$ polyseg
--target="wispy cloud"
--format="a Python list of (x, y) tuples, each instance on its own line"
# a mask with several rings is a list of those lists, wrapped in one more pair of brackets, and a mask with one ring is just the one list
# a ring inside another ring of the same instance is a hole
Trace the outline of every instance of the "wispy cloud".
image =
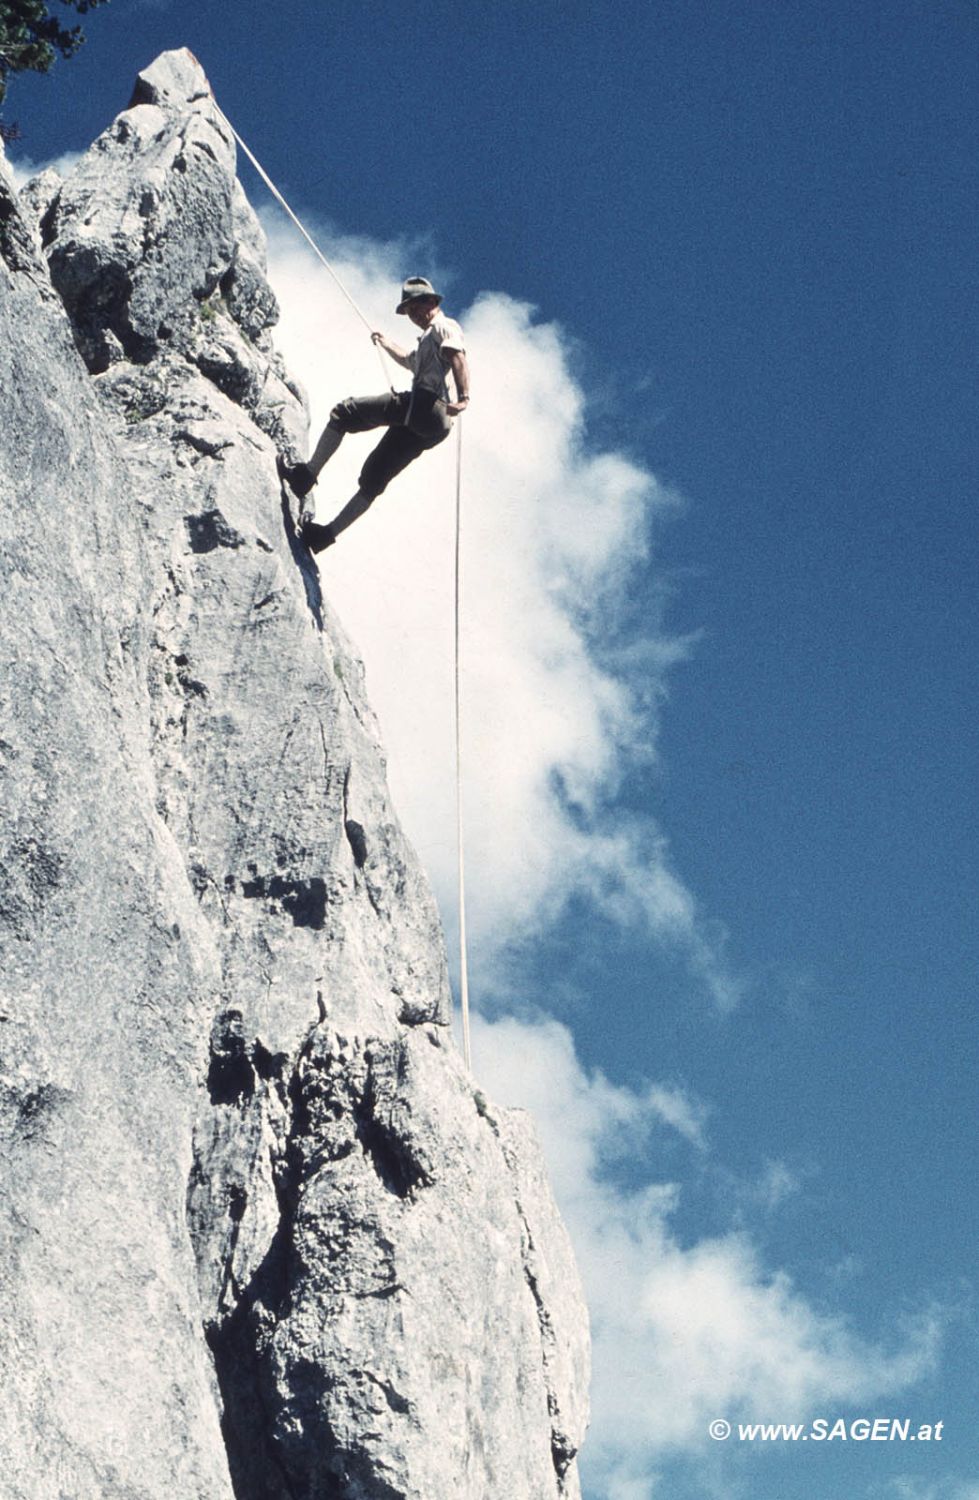
[(875, 1486), (871, 1493), (875, 1500), (979, 1500), (979, 1481), (946, 1476), (938, 1479), (925, 1479), (909, 1476), (894, 1476)]
[(7, 162), (12, 174), (15, 186), (19, 191), (34, 177), (46, 169), (51, 169), (62, 177), (66, 177), (81, 158), (83, 152), (69, 152), (39, 163), (26, 155), (20, 155), (17, 151), (17, 147), (8, 147)]
[[(574, 375), (568, 340), (556, 325), (540, 323), (527, 305), (495, 292), (461, 310), (473, 368), (473, 403), (463, 433), (462, 612), (464, 806), (475, 960), (490, 986), (509, 947), (557, 918), (572, 897), (583, 898), (614, 920), (638, 925), (683, 956), (705, 993), (725, 1007), (736, 1002), (741, 987), (726, 958), (724, 929), (706, 919), (671, 859), (668, 843), (652, 818), (625, 814), (615, 801), (627, 772), (655, 762), (659, 713), (671, 668), (692, 646), (665, 630), (662, 598), (645, 567), (660, 524), (680, 507), (679, 498), (623, 453), (594, 450), (587, 441), (585, 396)], [(455, 441), (423, 456), (322, 560), (324, 584), (365, 658), (370, 694), (383, 724), (397, 806), (434, 882), (449, 930), (455, 921), (452, 664)], [(338, 398), (377, 389), (384, 379), (365, 328), (296, 234), (269, 218), (271, 275), (283, 309), (278, 345), (309, 390), (316, 430)], [(431, 269), (403, 246), (333, 244), (326, 233), (322, 243), (370, 324), (396, 332), (395, 292), (405, 274)], [(317, 486), (318, 516), (327, 520), (352, 493), (370, 440), (346, 441)]]

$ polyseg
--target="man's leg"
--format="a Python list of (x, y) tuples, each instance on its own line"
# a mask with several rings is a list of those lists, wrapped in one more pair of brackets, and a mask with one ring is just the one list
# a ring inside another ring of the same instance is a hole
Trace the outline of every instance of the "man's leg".
[(425, 448), (425, 442), (404, 426), (390, 428), (366, 460), (359, 478), (359, 489), (330, 524), (324, 526), (309, 520), (303, 525), (303, 537), (312, 551), (318, 552), (331, 545), (341, 533), (368, 510), (375, 498), (383, 492), (390, 480), (403, 471)]
[(334, 539), (365, 513), (371, 506), (375, 497), (366, 494), (359, 488), (354, 495), (347, 503), (329, 525), (328, 529), (333, 535)]
[(384, 395), (359, 398), (350, 398), (338, 403), (331, 412), (329, 420), (308, 462), (289, 466), (280, 461), (278, 470), (299, 497), (305, 497), (314, 486), (323, 468), (336, 451), (346, 433), (368, 431), (381, 426), (390, 426), (403, 423), (410, 399), (408, 393), (385, 393)]
[(289, 466), (280, 456), (277, 462), (278, 472), (298, 497), (305, 499), (315, 485), (320, 472), (342, 441), (343, 432), (329, 423), (322, 434), (313, 454), (308, 462)]
[(343, 430), (330, 422), (325, 428), (306, 466), (316, 479), (323, 468), (336, 451), (340, 444), (344, 435)]

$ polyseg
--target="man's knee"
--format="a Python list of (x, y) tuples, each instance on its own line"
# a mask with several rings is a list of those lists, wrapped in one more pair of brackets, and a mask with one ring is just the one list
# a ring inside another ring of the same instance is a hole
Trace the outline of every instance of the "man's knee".
[(403, 471), (423, 450), (423, 445), (416, 435), (402, 427), (390, 430), (365, 461), (358, 481), (361, 492), (373, 499), (383, 493), (390, 481)]
[(358, 479), (358, 485), (360, 493), (372, 501), (382, 494), (392, 476), (387, 466), (383, 462), (373, 461), (375, 455), (371, 454), (365, 462)]
[(327, 425), (343, 434), (369, 430), (378, 425), (384, 414), (378, 410), (379, 403), (377, 398), (366, 398), (350, 397), (340, 401), (331, 410)]
[(356, 419), (356, 413), (352, 410), (353, 404), (353, 399), (349, 398), (337, 403), (330, 412), (327, 426), (342, 434), (346, 434), (353, 430), (353, 424)]
[(342, 434), (363, 432), (382, 427), (398, 426), (403, 424), (409, 400), (408, 393), (386, 393), (382, 395), (346, 398), (335, 405), (330, 414), (328, 425)]

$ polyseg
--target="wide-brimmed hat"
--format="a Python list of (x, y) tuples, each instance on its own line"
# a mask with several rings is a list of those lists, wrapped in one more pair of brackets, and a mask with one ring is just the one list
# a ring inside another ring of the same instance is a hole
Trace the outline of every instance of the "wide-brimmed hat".
[(430, 282), (424, 278), (418, 277), (409, 277), (403, 284), (400, 304), (395, 311), (399, 314), (403, 314), (410, 302), (422, 298), (434, 298), (438, 304), (443, 300), (441, 294), (437, 293)]

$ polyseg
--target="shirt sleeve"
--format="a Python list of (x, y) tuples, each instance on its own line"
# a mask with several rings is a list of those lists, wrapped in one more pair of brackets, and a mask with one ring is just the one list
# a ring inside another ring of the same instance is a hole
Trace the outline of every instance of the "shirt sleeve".
[(440, 322), (440, 354), (447, 354), (454, 352), (465, 352), (465, 342), (463, 332), (458, 322), (449, 318), (442, 318)]

